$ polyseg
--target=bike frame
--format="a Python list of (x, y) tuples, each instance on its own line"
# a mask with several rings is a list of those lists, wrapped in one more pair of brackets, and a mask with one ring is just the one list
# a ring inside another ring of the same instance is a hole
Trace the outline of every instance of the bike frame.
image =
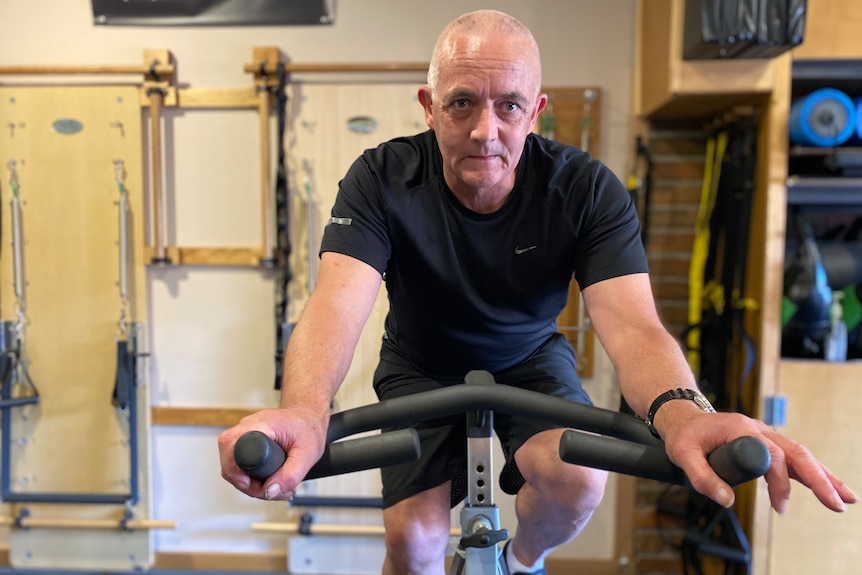
[[(508, 540), (508, 530), (501, 529), (499, 509), (494, 502), (493, 433), (493, 412), (489, 410), (467, 412), (467, 498), (460, 513), (462, 536), (456, 550), (448, 575), (510, 575), (499, 543)], [(482, 372), (473, 372), (465, 380), (465, 384), (480, 385), (494, 384), (494, 380)]]

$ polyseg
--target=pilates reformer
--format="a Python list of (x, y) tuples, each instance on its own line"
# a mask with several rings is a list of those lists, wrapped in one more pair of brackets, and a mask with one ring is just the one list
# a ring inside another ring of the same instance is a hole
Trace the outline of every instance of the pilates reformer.
[[(384, 401), (335, 413), (331, 416), (325, 453), (307, 474), (307, 480), (415, 461), (420, 456), (417, 431), (409, 427), (353, 439), (345, 439), (352, 435), (462, 413), (467, 416), (467, 497), (461, 511), (461, 536), (449, 571), (450, 575), (508, 575), (500, 544), (508, 538), (508, 531), (500, 526), (499, 510), (493, 500), (492, 440), (494, 411), (540, 418), (570, 428), (562, 435), (559, 451), (561, 459), (568, 463), (646, 478), (677, 485), (689, 485), (685, 474), (668, 459), (661, 441), (653, 436), (644, 422), (627, 414), (585, 405), (508, 386), (496, 385), (492, 375), (484, 371), (472, 371), (465, 377), (465, 384)], [(707, 459), (722, 479), (734, 486), (762, 476), (771, 465), (770, 453), (761, 441), (752, 437), (742, 437), (716, 449)], [(239, 467), (255, 479), (264, 480), (281, 467), (285, 459), (284, 450), (262, 432), (252, 431), (241, 436), (235, 446), (234, 457)]]

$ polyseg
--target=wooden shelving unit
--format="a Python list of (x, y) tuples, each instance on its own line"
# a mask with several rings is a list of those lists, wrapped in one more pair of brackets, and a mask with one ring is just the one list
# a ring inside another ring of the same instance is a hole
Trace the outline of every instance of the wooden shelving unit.
[[(754, 416), (763, 417), (765, 398), (786, 394), (790, 407), (788, 428), (780, 430), (807, 445), (827, 464), (843, 468), (842, 476), (858, 491), (862, 484), (857, 466), (844, 464), (858, 459), (858, 444), (833, 441), (828, 449), (817, 449), (829, 443), (820, 440), (841, 432), (828, 412), (817, 413), (815, 419), (796, 415), (839, 400), (846, 381), (862, 379), (862, 364), (850, 362), (838, 366), (820, 361), (785, 360), (781, 356), (781, 313), (788, 206), (795, 206), (810, 210), (839, 210), (843, 213), (862, 212), (862, 175), (838, 178), (789, 172), (789, 164), (801, 154), (832, 154), (833, 160), (853, 161), (862, 148), (847, 147), (820, 151), (789, 148), (788, 121), (792, 99), (825, 84), (862, 96), (862, 14), (856, 9), (855, 0), (808, 0), (804, 43), (789, 53), (763, 61), (683, 61), (682, 52), (684, 0), (639, 0), (638, 5), (638, 35), (636, 43), (634, 114), (644, 124), (660, 120), (705, 118), (743, 103), (757, 106), (760, 116), (755, 201), (753, 206), (748, 269), (748, 296), (759, 303), (759, 309), (746, 315), (746, 329), (754, 341), (756, 358), (753, 376), (758, 409)], [(811, 565), (837, 574), (862, 561), (860, 554), (843, 545), (840, 537), (824, 537), (812, 545), (798, 545), (807, 539), (784, 525), (805, 525), (813, 530), (832, 534), (837, 520), (847, 537), (862, 530), (855, 508), (840, 518), (812, 502), (804, 487), (796, 486), (788, 514), (780, 518), (771, 510), (765, 481), (759, 481), (754, 492), (744, 491), (738, 499), (738, 513), (746, 526), (752, 547), (752, 575), (781, 575), (788, 566)], [(829, 570), (838, 561), (845, 569)], [(812, 403), (811, 394), (823, 401)]]

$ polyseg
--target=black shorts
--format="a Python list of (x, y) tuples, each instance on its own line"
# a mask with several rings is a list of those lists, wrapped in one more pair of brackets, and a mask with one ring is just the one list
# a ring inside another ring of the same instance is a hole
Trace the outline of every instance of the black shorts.
[[(457, 506), (466, 496), (467, 451), (465, 414), (410, 425), (418, 431), (421, 444), (420, 461), (382, 468), (383, 507), (387, 508), (407, 498), (452, 480), (451, 507)], [(535, 391), (581, 403), (592, 405), (577, 376), (575, 356), (570, 344), (561, 334), (555, 334), (548, 339), (529, 359), (512, 368), (493, 374), (497, 383)], [(391, 350), (384, 344), (374, 378), (374, 387), (379, 399), (389, 399), (464, 383), (463, 377), (450, 379), (432, 378), (416, 370), (407, 360)], [(535, 419), (494, 413), (494, 428), (503, 448), (505, 463), (500, 475), (500, 487), (505, 493), (514, 494), (525, 484), (514, 460), (514, 453), (533, 435), (559, 426)]]

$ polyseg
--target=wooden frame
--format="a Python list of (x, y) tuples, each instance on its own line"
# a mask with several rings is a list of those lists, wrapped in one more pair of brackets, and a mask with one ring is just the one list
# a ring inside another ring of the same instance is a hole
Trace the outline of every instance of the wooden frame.
[(635, 45), (634, 115), (656, 119), (666, 118), (697, 117), (720, 112), (735, 105), (749, 102), (751, 94), (769, 94), (773, 86), (772, 61), (767, 59), (735, 60), (730, 66), (728, 61), (709, 60), (689, 61), (682, 59), (685, 0), (638, 0), (636, 7), (638, 26)]
[[(254, 47), (252, 58), (253, 62), (245, 65), (243, 70), (254, 75), (254, 86), (250, 88), (177, 88), (173, 84), (176, 69), (169, 51), (162, 49), (144, 50), (144, 64), (120, 65), (47, 66), (0, 66), (0, 76), (53, 75), (141, 75), (141, 107), (150, 110), (150, 179), (149, 202), (151, 214), (151, 240), (145, 248), (146, 259), (152, 264), (244, 266), (254, 267), (272, 265), (274, 254), (273, 214), (271, 182), (272, 178), (270, 123), (273, 100), (272, 87), (276, 85), (279, 64), (283, 65), (284, 73), (370, 73), (426, 72), (429, 64), (416, 62), (337, 63), (301, 64), (286, 62), (277, 47)], [(164, 108), (201, 109), (258, 109), (260, 122), (261, 227), (261, 245), (240, 248), (168, 246), (164, 240), (164, 206), (161, 157), (162, 153), (161, 118)]]

